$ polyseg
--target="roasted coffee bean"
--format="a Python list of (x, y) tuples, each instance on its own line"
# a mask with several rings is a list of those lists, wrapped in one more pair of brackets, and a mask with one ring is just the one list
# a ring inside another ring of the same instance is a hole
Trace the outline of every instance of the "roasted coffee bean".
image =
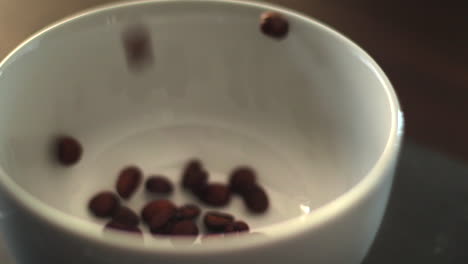
[(187, 189), (191, 190), (192, 192), (197, 193), (206, 186), (208, 179), (208, 174), (203, 168), (199, 160), (193, 160), (188, 163), (188, 164), (184, 170), (182, 177), (182, 186)]
[(241, 167), (234, 169), (230, 177), (229, 186), (232, 192), (241, 193), (253, 186), (256, 182), (256, 174), (253, 169), (252, 169), (248, 167)]
[(234, 221), (234, 217), (232, 215), (225, 213), (214, 211), (210, 211), (205, 214), (203, 221), (208, 230), (209, 230), (213, 232), (221, 232), (225, 230), (226, 226), (233, 222)]
[(104, 191), (99, 193), (93, 197), (90, 201), (88, 206), (90, 210), (95, 216), (100, 217), (110, 217), (119, 209), (120, 205), (119, 198), (113, 193), (108, 191)]
[(203, 170), (203, 165), (200, 160), (196, 159), (191, 159), (187, 164), (185, 168), (185, 171), (199, 171)]
[(174, 211), (169, 211), (171, 210), (164, 209), (154, 213), (148, 223), (149, 228), (154, 232), (155, 232), (166, 226), (174, 216)]
[(136, 226), (139, 224), (140, 220), (138, 216), (134, 211), (127, 207), (122, 206), (114, 213), (113, 217), (113, 221), (122, 224), (126, 226)]
[(226, 226), (224, 230), (225, 233), (230, 233), (243, 232), (247, 232), (249, 231), (249, 227), (245, 222), (241, 221), (234, 221)]
[(199, 232), (197, 225), (192, 221), (190, 220), (184, 220), (182, 221), (176, 222), (173, 226), (171, 232), (172, 235), (179, 236), (197, 236)]
[(201, 211), (199, 207), (195, 205), (191, 204), (187, 204), (178, 208), (175, 214), (174, 218), (177, 220), (193, 220), (197, 218), (200, 215)]
[(140, 184), (142, 178), (142, 174), (141, 170), (137, 167), (134, 166), (130, 166), (125, 168), (120, 172), (117, 182), (116, 187), (118, 193), (122, 198), (127, 199), (134, 193)]
[(122, 36), (123, 44), (127, 60), (128, 65), (134, 68), (140, 68), (140, 67), (153, 62), (154, 57), (153, 53), (152, 46), (151, 36), (149, 32), (144, 26), (138, 25), (134, 25), (124, 32)]
[(80, 160), (82, 155), (83, 149), (80, 143), (75, 139), (69, 136), (63, 136), (58, 138), (56, 144), (56, 153), (58, 161), (63, 165), (68, 166), (74, 165)]
[(173, 186), (172, 184), (166, 177), (162, 176), (152, 176), (147, 179), (145, 186), (147, 191), (152, 193), (163, 194), (169, 194), (173, 192)]
[[(167, 215), (169, 217), (168, 219), (172, 218), (176, 211), (176, 207), (171, 201), (162, 199), (161, 200), (157, 200), (149, 202), (143, 209), (141, 214), (143, 221), (149, 224), (153, 217), (157, 215), (161, 215), (159, 217), (163, 219), (159, 220), (163, 222)], [(162, 225), (165, 223), (161, 224)]]
[(289, 24), (287, 20), (281, 14), (274, 12), (266, 12), (261, 15), (261, 21), (260, 28), (261, 30), (264, 34), (274, 38), (279, 39), (286, 37), (289, 31)]
[(269, 201), (268, 197), (266, 193), (262, 187), (258, 185), (255, 185), (243, 193), (243, 198), (244, 202), (250, 211), (254, 212), (255, 213), (262, 213), (266, 211), (268, 209), (269, 205)]
[(141, 230), (136, 226), (129, 226), (121, 223), (114, 220), (112, 220), (106, 224), (105, 228), (108, 229), (113, 229), (128, 232), (140, 234), (142, 234)]
[(224, 206), (228, 204), (230, 202), (231, 194), (230, 190), (226, 185), (218, 183), (211, 183), (206, 186), (199, 194), (200, 199), (207, 204), (213, 206)]

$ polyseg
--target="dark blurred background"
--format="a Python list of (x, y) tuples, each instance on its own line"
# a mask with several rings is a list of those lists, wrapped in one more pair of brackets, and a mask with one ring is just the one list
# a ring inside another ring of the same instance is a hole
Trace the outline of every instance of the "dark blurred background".
[[(370, 53), (387, 73), (399, 96), (406, 118), (406, 137), (388, 210), (376, 241), (364, 264), (412, 264), (416, 263), (435, 264), (468, 264), (468, 252), (465, 248), (468, 244), (468, 62), (468, 1), (402, 0), (273, 0), (267, 1), (295, 9), (314, 17), (344, 33)], [(89, 7), (115, 1), (105, 0), (0, 0), (0, 58), (2, 58), (21, 41), (34, 32), (58, 19)]]

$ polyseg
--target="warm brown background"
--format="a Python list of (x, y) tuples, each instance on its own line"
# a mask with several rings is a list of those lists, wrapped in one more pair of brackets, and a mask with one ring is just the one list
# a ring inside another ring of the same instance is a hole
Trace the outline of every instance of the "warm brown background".
[[(369, 52), (381, 65), (389, 76), (399, 95), (406, 117), (406, 132), (409, 139), (468, 161), (468, 1), (414, 0), (272, 0), (272, 2), (284, 5), (315, 17), (343, 32)], [(0, 57), (4, 56), (17, 44), (35, 31), (56, 20), (85, 8), (114, 1), (110, 0), (0, 0)]]

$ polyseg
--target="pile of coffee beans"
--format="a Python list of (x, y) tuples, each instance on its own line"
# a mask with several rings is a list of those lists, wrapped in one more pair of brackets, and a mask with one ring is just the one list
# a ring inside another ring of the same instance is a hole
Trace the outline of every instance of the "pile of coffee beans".
[[(258, 184), (254, 170), (248, 167), (240, 167), (233, 170), (230, 176), (229, 184), (209, 183), (209, 174), (199, 160), (190, 160), (182, 173), (182, 188), (192, 193), (200, 202), (213, 207), (220, 207), (228, 205), (231, 198), (231, 193), (241, 195), (248, 209), (254, 213), (262, 213), (266, 211), (269, 205), (266, 193), (262, 187)], [(132, 209), (121, 205), (120, 199), (128, 200), (142, 183), (143, 174), (137, 166), (129, 166), (122, 169), (118, 176), (116, 186), (116, 192), (104, 191), (95, 195), (89, 202), (89, 210), (97, 217), (110, 219), (105, 227), (142, 234), (139, 228), (140, 218)], [(202, 214), (200, 207), (195, 204), (186, 204), (179, 207), (167, 199), (157, 199), (147, 203), (142, 210), (140, 215), (143, 223), (147, 226), (151, 234), (156, 235), (187, 236), (197, 236), (200, 232), (195, 220)], [(234, 216), (226, 213), (215, 211), (207, 211), (203, 218), (203, 223), (210, 234), (249, 232), (248, 224), (240, 220), (235, 220)], [(169, 194), (173, 192), (174, 186), (167, 178), (161, 175), (147, 177), (145, 184), (145, 190), (150, 193)]]
[[(139, 215), (130, 208), (121, 204), (132, 197), (143, 182), (144, 175), (141, 169), (136, 166), (127, 166), (122, 169), (117, 176), (115, 191), (107, 190), (99, 192), (90, 199), (88, 206), (91, 213), (98, 218), (108, 219), (104, 229), (114, 229), (138, 234), (142, 234), (140, 227), (140, 221), (147, 226), (151, 234), (166, 236), (197, 236), (200, 232), (196, 221), (203, 212), (197, 204), (186, 204), (178, 206), (168, 199), (158, 199), (150, 201), (144, 206)], [(244, 166), (236, 168), (231, 172), (228, 183), (210, 182), (208, 172), (199, 160), (193, 159), (187, 163), (181, 174), (181, 186), (183, 190), (191, 192), (198, 201), (212, 207), (224, 207), (230, 203), (232, 195), (238, 195), (243, 199), (246, 206), (252, 213), (263, 213), (268, 209), (269, 203), (268, 197), (264, 189), (258, 184), (256, 173), (252, 168)], [(249, 225), (241, 220), (236, 220), (234, 216), (225, 212), (209, 211), (204, 214), (203, 223), (208, 234), (223, 234), (245, 232), (249, 231)], [(58, 138), (56, 148), (57, 160), (66, 167), (77, 163), (80, 159), (82, 154), (82, 147), (79, 141), (69, 136)], [(173, 193), (175, 188), (172, 182), (166, 177), (162, 175), (150, 175), (144, 182), (145, 191), (152, 194), (167, 195)]]

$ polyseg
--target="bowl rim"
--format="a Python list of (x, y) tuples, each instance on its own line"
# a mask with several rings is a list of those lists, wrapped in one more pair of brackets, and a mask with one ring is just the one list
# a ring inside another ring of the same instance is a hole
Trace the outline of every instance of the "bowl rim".
[(11, 197), (20, 206), (33, 215), (71, 235), (95, 243), (107, 246), (149, 254), (173, 254), (179, 256), (190, 255), (231, 253), (241, 250), (270, 246), (280, 242), (293, 239), (301, 234), (311, 232), (335, 218), (345, 213), (363, 200), (384, 181), (386, 177), (391, 177), (392, 173), (385, 173), (394, 163), (398, 155), (402, 140), (404, 124), (403, 116), (398, 99), (392, 85), (380, 67), (363, 49), (346, 37), (328, 25), (293, 10), (273, 4), (248, 1), (224, 0), (139, 0), (130, 2), (106, 4), (88, 9), (67, 17), (52, 24), (35, 33), (20, 44), (5, 57), (0, 63), (0, 73), (20, 51), (33, 41), (41, 37), (46, 33), (81, 19), (97, 16), (114, 10), (151, 5), (167, 4), (172, 5), (198, 4), (203, 5), (218, 4), (241, 8), (252, 8), (278, 12), (294, 18), (326, 32), (356, 51), (378, 78), (387, 96), (391, 113), (391, 125), (390, 132), (383, 151), (368, 173), (356, 184), (348, 190), (329, 202), (314, 210), (314, 213), (296, 217), (277, 224), (278, 233), (271, 239), (262, 240), (261, 243), (254, 239), (243, 239), (237, 238), (237, 242), (227, 247), (216, 246), (192, 247), (166, 247), (162, 248), (141, 246), (141, 242), (130, 239), (122, 239), (122, 237), (129, 238), (129, 235), (114, 234), (107, 239), (103, 239), (96, 231), (95, 224), (65, 213), (46, 204), (27, 192), (14, 182), (0, 166), (0, 188)]

